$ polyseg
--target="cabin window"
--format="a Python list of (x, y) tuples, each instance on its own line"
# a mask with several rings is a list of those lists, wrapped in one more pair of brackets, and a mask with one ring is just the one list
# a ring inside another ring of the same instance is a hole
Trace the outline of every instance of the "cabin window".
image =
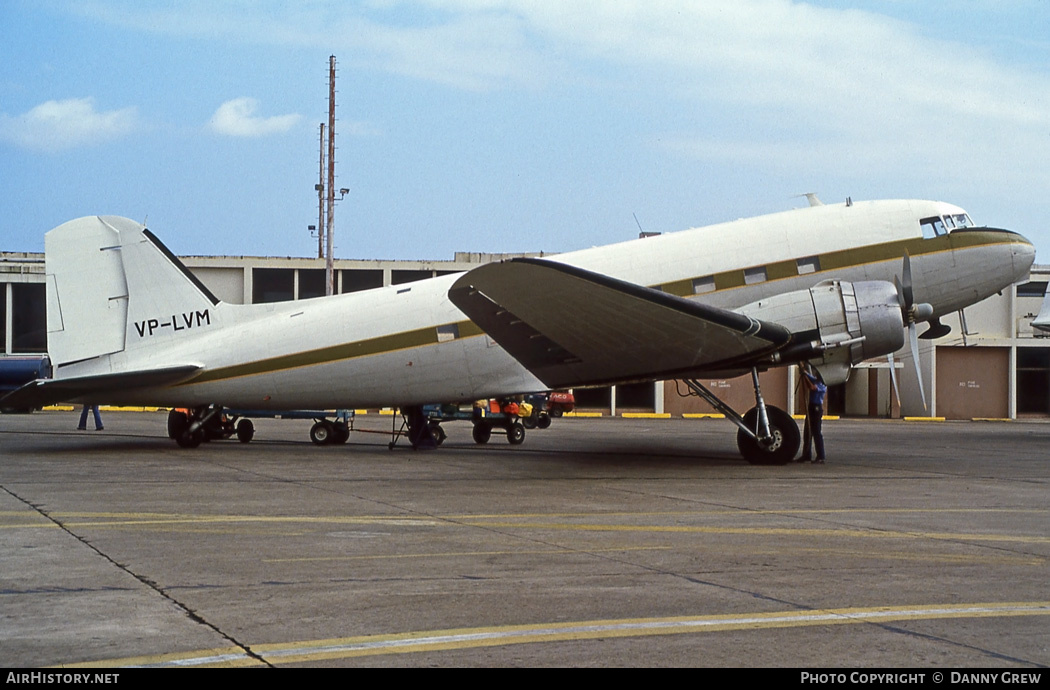
[(449, 342), (459, 337), (459, 331), (458, 324), (447, 324), (436, 327), (438, 343)]
[(744, 276), (745, 284), (749, 285), (761, 283), (767, 281), (767, 273), (765, 267), (757, 267), (755, 268), (745, 269)]
[(797, 259), (797, 271), (799, 275), (811, 274), (820, 271), (820, 263), (818, 255)]
[(692, 286), (694, 294), (701, 294), (715, 291), (715, 280), (713, 275), (710, 275), (694, 279), (692, 282)]

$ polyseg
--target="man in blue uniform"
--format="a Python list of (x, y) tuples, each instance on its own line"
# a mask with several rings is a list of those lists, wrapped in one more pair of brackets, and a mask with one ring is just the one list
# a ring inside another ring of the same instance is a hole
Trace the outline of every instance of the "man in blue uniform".
[[(808, 402), (806, 416), (803, 451), (799, 462), (811, 462), (821, 464), (825, 463), (825, 451), (822, 433), (822, 426), (823, 408), (827, 390), (826, 386), (821, 379), (800, 366), (799, 370), (802, 377), (802, 382), (808, 391)], [(811, 460), (811, 440), (816, 449), (816, 458)]]

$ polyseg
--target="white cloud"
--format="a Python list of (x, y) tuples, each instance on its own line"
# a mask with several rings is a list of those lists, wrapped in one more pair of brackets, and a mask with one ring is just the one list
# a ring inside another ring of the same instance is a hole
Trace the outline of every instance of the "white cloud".
[(0, 113), (0, 138), (27, 149), (54, 152), (111, 141), (132, 132), (139, 127), (136, 108), (128, 108), (103, 112), (96, 111), (93, 100), (89, 98), (46, 101), (18, 117)]
[[(625, 99), (681, 110), (679, 138), (700, 143), (678, 148), (700, 157), (711, 157), (710, 140), (732, 143), (729, 151), (723, 145), (715, 158), (734, 157), (742, 164), (761, 159), (760, 142), (791, 159), (794, 150), (827, 152), (820, 162), (829, 166), (896, 165), (905, 156), (938, 164), (951, 152), (960, 159), (994, 159), (1005, 169), (1012, 155), (1021, 168), (1050, 157), (1050, 76), (1026, 63), (1007, 63), (988, 46), (966, 43), (965, 22), (948, 32), (923, 24), (923, 10), (901, 13), (908, 21), (868, 11), (781, 0), (640, 0), (549, 2), (530, 0), (374, 0), (358, 3), (263, 3), (216, 3), (199, 0), (155, 7), (129, 1), (90, 4), (99, 19), (147, 30), (267, 45), (326, 46), (355, 64), (473, 91), (519, 88), (570, 89), (584, 97), (589, 86), (624, 94)], [(226, 103), (211, 123), (232, 134), (256, 135), (284, 120), (253, 118), (249, 100)]]
[(209, 121), (209, 127), (212, 131), (230, 136), (245, 137), (259, 137), (288, 131), (296, 125), (301, 118), (300, 114), (290, 114), (268, 117), (260, 117), (255, 114), (258, 108), (258, 100), (251, 98), (238, 98), (223, 102)]

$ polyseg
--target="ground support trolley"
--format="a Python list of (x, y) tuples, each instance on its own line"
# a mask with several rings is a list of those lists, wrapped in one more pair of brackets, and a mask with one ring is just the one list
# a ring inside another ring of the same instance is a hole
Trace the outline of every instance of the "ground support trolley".
[(240, 409), (226, 409), (216, 405), (192, 410), (180, 408), (170, 410), (167, 423), (168, 436), (176, 441), (181, 447), (196, 447), (202, 442), (229, 438), (235, 435), (240, 442), (247, 443), (253, 439), (255, 430), (251, 418), (294, 419), (311, 419), (316, 421), (310, 430), (310, 440), (317, 445), (341, 444), (347, 441), (353, 428), (354, 410), (319, 411), (315, 410), (293, 410), (283, 411)]

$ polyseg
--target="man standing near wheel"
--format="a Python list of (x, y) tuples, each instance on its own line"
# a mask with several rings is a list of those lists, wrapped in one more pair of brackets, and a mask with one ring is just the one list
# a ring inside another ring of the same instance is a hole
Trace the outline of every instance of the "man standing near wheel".
[[(827, 388), (822, 380), (799, 365), (799, 370), (802, 377), (802, 382), (808, 391), (808, 399), (802, 455), (798, 462), (810, 462), (821, 464), (825, 463), (825, 449), (822, 434), (822, 422), (824, 401), (826, 396)], [(816, 449), (816, 458), (811, 460), (811, 440)]]

